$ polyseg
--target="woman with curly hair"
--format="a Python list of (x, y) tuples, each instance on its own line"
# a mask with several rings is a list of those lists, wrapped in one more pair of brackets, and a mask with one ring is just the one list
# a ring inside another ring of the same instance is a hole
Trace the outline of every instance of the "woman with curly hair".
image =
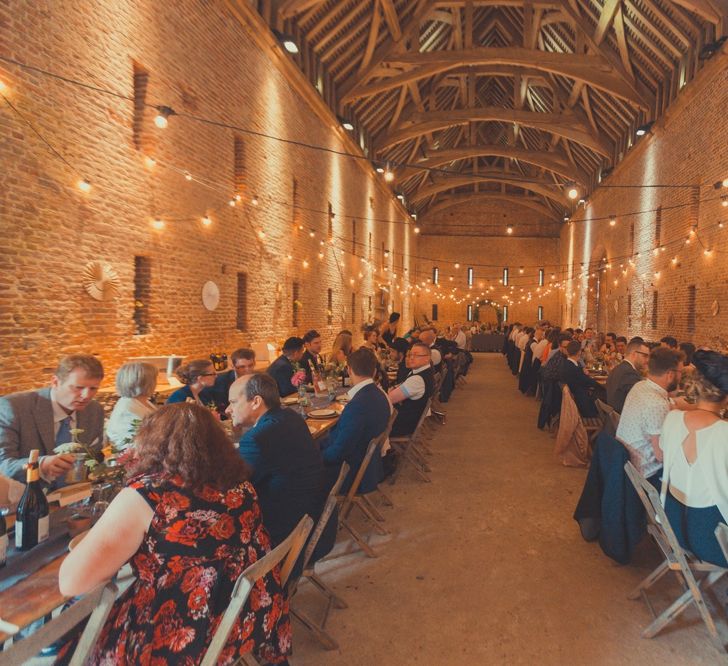
[(714, 535), (715, 529), (719, 522), (728, 523), (728, 421), (721, 419), (721, 413), (728, 404), (728, 356), (712, 351), (696, 351), (693, 357), (694, 371), (686, 381), (685, 387), (686, 399), (695, 406), (690, 411), (672, 410), (665, 419), (659, 445), (663, 452), (663, 470), (661, 498), (671, 525), (680, 544), (701, 559), (725, 567), (728, 563)]
[[(230, 599), (236, 581), (243, 570), (270, 551), (269, 535), (263, 527), (261, 513), (248, 468), (211, 412), (194, 402), (165, 405), (143, 421), (137, 434), (132, 477), (89, 533), (64, 560), (59, 573), (60, 592), (68, 596), (82, 595), (110, 578), (129, 560), (137, 578), (116, 602), (104, 626), (89, 664), (199, 664)], [(234, 626), (218, 663), (231, 664), (250, 650), (263, 663), (286, 663), (292, 637), (287, 605), (277, 567), (255, 585), (248, 604)]]

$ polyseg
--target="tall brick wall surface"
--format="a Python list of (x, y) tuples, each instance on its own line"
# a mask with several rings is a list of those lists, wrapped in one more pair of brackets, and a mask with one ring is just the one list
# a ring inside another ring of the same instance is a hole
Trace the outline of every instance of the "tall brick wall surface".
[[(83, 351), (97, 354), (106, 366), (109, 383), (120, 363), (133, 356), (174, 353), (194, 357), (319, 328), (328, 344), (341, 327), (358, 330), (365, 320), (385, 316), (392, 307), (403, 313), (403, 327), (410, 326), (412, 311), (404, 292), (416, 247), (410, 219), (367, 164), (364, 170), (354, 159), (304, 148), (183, 117), (187, 113), (283, 138), (350, 152), (333, 117), (325, 121), (290, 83), (270, 55), (220, 1), (184, 0), (177, 2), (25, 2), (13, 0), (0, 6), (0, 41), (4, 55), (132, 97), (135, 71), (147, 103), (170, 105), (180, 116), (170, 117), (168, 129), (157, 129), (150, 108), (135, 117), (133, 101), (91, 91), (1, 62), (0, 75), (10, 100), (72, 165), (71, 169), (53, 155), (30, 128), (5, 106), (0, 114), (0, 214), (3, 223), (0, 244), (0, 393), (43, 385), (60, 354)], [(94, 259), (109, 264), (119, 277), (119, 296), (107, 301), (92, 300), (83, 289), (83, 267)], [(203, 308), (201, 292), (208, 280), (219, 286), (220, 302), (214, 312)], [(238, 273), (246, 274), (245, 323), (238, 310)], [(86, 195), (75, 186), (80, 177), (89, 178), (93, 188)], [(233, 208), (227, 202), (238, 193), (242, 200)], [(145, 166), (145, 155), (157, 159), (154, 167)], [(164, 229), (154, 229), (151, 220), (162, 219)], [(333, 290), (330, 312), (327, 289)]]
[[(418, 279), (432, 280), (432, 268), (438, 266), (440, 288), (436, 289), (429, 282), (418, 291), (417, 316), (432, 318), (432, 305), (437, 304), (439, 326), (466, 321), (468, 302), (491, 300), (501, 304), (509, 304), (508, 320), (532, 324), (537, 320), (539, 306), (543, 306), (543, 318), (560, 321), (560, 292), (548, 285), (559, 272), (559, 238), (517, 237), (514, 224), (514, 237), (459, 236), (423, 235), (419, 241)], [(486, 305), (480, 309), (480, 320), (485, 323), (496, 323), (496, 314), (492, 307)], [(473, 267), (474, 284), (471, 290), (467, 284), (467, 267)], [(509, 269), (509, 284), (505, 288), (501, 283), (504, 267)], [(538, 288), (539, 271), (542, 267), (544, 271), (544, 287)], [(467, 221), (467, 214), (460, 218)]]
[[(641, 139), (615, 171), (591, 197), (588, 205), (562, 229), (561, 252), (565, 275), (571, 279), (563, 295), (563, 321), (573, 324), (597, 324), (601, 329), (654, 340), (670, 333), (681, 340), (728, 349), (728, 207), (721, 206), (721, 195), (728, 195), (728, 189), (715, 190), (713, 184), (728, 177), (728, 124), (725, 113), (728, 106), (728, 57), (717, 57), (683, 91), (664, 119), (656, 124), (652, 134)], [(660, 185), (688, 185), (681, 188), (651, 187)], [(617, 224), (612, 226), (609, 219), (614, 213)]]

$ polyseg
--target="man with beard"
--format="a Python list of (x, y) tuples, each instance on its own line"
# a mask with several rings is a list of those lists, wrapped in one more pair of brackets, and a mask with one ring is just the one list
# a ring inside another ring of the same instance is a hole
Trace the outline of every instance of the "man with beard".
[(627, 395), (616, 434), (617, 439), (626, 446), (632, 463), (649, 482), (659, 489), (659, 481), (662, 469), (662, 452), (659, 445), (659, 438), (664, 420), (670, 410), (670, 401), (669, 394), (677, 389), (682, 370), (683, 360), (682, 354), (668, 348), (656, 348), (652, 352), (648, 361), (648, 374), (646, 379), (636, 383)]

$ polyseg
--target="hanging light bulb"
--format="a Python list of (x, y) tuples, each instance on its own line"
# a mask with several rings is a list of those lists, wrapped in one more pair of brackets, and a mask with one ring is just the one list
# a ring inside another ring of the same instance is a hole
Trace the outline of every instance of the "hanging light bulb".
[(158, 218), (155, 218), (152, 222), (152, 224), (153, 228), (159, 230), (164, 229), (165, 225), (164, 221)]
[(319, 252), (318, 255), (319, 260), (322, 260), (324, 258), (324, 254), (323, 252)]
[(235, 199), (230, 199), (228, 203), (229, 206), (234, 207), (235, 207), (236, 203)]
[(262, 240), (265, 239), (266, 235), (265, 233), (262, 229), (257, 232), (258, 237)]
[(211, 225), (212, 221), (210, 217), (208, 216), (204, 216), (201, 220), (202, 224), (207, 227), (208, 227)]
[(175, 114), (174, 110), (167, 106), (158, 106), (157, 109), (158, 112), (154, 120), (155, 124), (158, 128), (163, 129), (168, 126), (168, 118)]
[(513, 233), (513, 227), (509, 225), (506, 229), (506, 233), (510, 235), (511, 234)]
[(304, 269), (309, 267), (309, 263), (308, 261), (304, 259), (302, 263)]
[(189, 171), (185, 171), (184, 174), (184, 176), (187, 181), (191, 181), (193, 178), (190, 172)]
[(316, 237), (315, 236), (315, 231), (312, 229), (311, 231), (310, 229), (309, 236), (312, 238)]
[(153, 157), (149, 156), (145, 156), (144, 160), (145, 164), (148, 168), (152, 168), (156, 165), (156, 161)]
[(388, 163), (384, 171), (384, 178), (386, 182), (392, 182), (394, 179), (394, 174), (389, 167)]
[(569, 199), (574, 200), (578, 198), (579, 196), (579, 192), (575, 185), (570, 185), (568, 191), (567, 190), (567, 195)]
[(77, 183), (78, 187), (82, 192), (87, 193), (91, 190), (91, 186), (90, 182), (86, 179), (82, 179)]
[(420, 232), (420, 228), (419, 226), (415, 226), (413, 231), (414, 231), (415, 234), (419, 234)]
[(459, 269), (460, 267), (460, 265), (457, 261), (454, 265), (455, 269)]
[(616, 215), (611, 215), (610, 218), (610, 226), (616, 226), (617, 222)]
[(257, 206), (259, 202), (259, 201), (256, 195), (253, 195), (251, 202), (252, 205)]

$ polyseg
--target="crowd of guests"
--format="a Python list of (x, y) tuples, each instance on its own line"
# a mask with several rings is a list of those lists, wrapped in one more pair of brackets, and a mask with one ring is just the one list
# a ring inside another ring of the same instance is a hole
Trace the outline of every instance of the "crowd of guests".
[[(71, 432), (91, 451), (99, 452), (106, 442), (127, 455), (127, 483), (83, 541), (65, 558), (58, 577), (61, 591), (70, 597), (85, 594), (130, 562), (136, 578), (115, 605), (93, 652), (91, 663), (199, 663), (241, 571), (283, 540), (306, 514), (317, 520), (343, 462), (351, 468), (341, 492), (346, 492), (361, 465), (369, 442), (385, 431), (394, 409), (393, 436), (412, 434), (436, 387), (435, 374), (457, 362), (462, 373), (471, 359), (455, 340), (442, 339), (429, 325), (397, 336), (398, 315), (394, 314), (384, 325), (365, 329), (363, 343), (355, 349), (351, 331), (339, 332), (327, 357), (322, 356), (322, 336), (314, 330), (285, 341), (279, 357), (263, 372), (256, 372), (255, 353), (247, 348), (231, 353), (232, 369), (218, 374), (208, 359), (191, 360), (176, 371), (182, 384), (161, 407), (153, 402), (157, 380), (157, 368), (145, 362), (126, 362), (116, 373), (117, 401), (104, 429), (104, 411), (95, 398), (105, 374), (97, 358), (80, 354), (62, 358), (47, 388), (0, 397), (0, 475), (22, 481), (30, 451), (40, 449), (40, 476), (49, 488), (61, 486), (74, 458), (53, 448), (70, 440)], [(232, 663), (250, 649), (264, 663), (286, 663), (292, 645), (287, 596), (276, 569), (256, 584), (254, 608), (238, 620), (223, 653), (223, 663)], [(340, 373), (348, 389), (346, 406), (326, 437), (315, 441), (302, 414), (283, 407), (280, 400), (325, 372), (327, 367)], [(392, 451), (374, 457), (365, 472), (358, 492), (372, 492), (397, 462)], [(333, 549), (338, 521), (333, 517), (318, 542), (312, 562)], [(242, 435), (236, 443), (221, 425), (222, 413)], [(61, 662), (71, 651), (67, 644), (61, 654)]]
[(516, 323), (505, 330), (503, 351), (513, 374), (518, 376), (520, 391), (530, 395), (538, 394), (542, 400), (538, 424), (542, 428), (559, 415), (562, 385), (567, 385), (582, 418), (598, 417), (596, 400), (601, 400), (618, 416), (618, 426), (612, 432), (606, 419), (603, 428), (623, 446), (630, 462), (659, 492), (670, 523), (681, 545), (702, 560), (723, 566), (728, 564), (714, 534), (717, 523), (728, 523), (728, 368), (728, 355), (706, 349), (698, 349), (690, 342), (679, 343), (673, 336), (666, 336), (656, 343), (638, 337), (628, 338), (611, 333), (602, 335), (591, 329), (560, 329), (543, 322), (532, 327)]

